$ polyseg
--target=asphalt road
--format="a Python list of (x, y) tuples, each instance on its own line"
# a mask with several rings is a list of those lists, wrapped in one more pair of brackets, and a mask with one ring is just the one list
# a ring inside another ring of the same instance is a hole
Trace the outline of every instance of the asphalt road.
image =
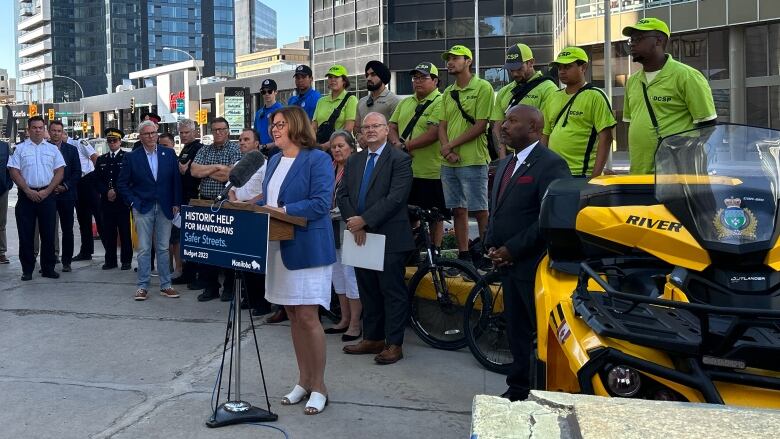
[[(90, 437), (139, 438), (285, 438), (285, 433), (292, 438), (451, 438), (468, 437), (472, 399), (477, 393), (499, 394), (504, 390), (503, 377), (483, 370), (466, 349), (452, 353), (428, 348), (409, 329), (404, 347), (405, 359), (392, 366), (376, 366), (369, 356), (342, 355), (339, 336), (328, 336), (326, 377), (331, 403), (319, 416), (303, 416), (303, 406), (282, 406), (277, 402), (295, 384), (297, 376), (288, 325), (261, 325), (257, 331), (272, 409), (280, 419), (271, 425), (285, 432), (262, 426), (244, 425), (212, 430), (203, 425), (210, 415), (210, 403), (222, 348), (228, 304), (217, 301), (198, 303), (195, 298), (198, 292), (183, 290), (181, 299), (168, 299), (154, 294), (145, 302), (134, 302), (135, 272), (100, 269), (102, 246), (96, 241), (98, 252), (92, 262), (74, 262), (72, 273), (64, 273), (57, 281), (36, 276), (29, 282), (22, 282), (13, 209), (9, 209), (8, 239), (11, 264), (0, 266), (0, 421), (2, 437), (35, 438), (83, 438)], [(251, 337), (243, 340), (242, 396), (259, 407), (265, 404)], [(15, 189), (9, 203), (14, 205)]]

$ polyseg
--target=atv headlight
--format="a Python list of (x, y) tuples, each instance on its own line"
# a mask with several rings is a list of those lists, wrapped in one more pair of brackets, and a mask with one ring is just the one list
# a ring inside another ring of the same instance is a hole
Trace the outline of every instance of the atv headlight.
[(610, 391), (616, 395), (622, 397), (632, 397), (638, 393), (642, 385), (641, 374), (633, 368), (623, 365), (613, 366), (608, 372), (607, 377), (607, 385)]

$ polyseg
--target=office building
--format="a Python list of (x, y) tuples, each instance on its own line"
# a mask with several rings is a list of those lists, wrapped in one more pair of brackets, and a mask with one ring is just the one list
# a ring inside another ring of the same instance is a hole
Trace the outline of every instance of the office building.
[[(613, 107), (619, 122), (616, 135), (618, 153), (627, 150), (627, 125), (622, 122), (624, 86), (629, 75), (642, 67), (631, 61), (625, 38), (621, 33), (623, 27), (633, 24), (643, 17), (655, 17), (663, 20), (669, 25), (672, 35), (666, 49), (674, 58), (700, 70), (709, 81), (720, 121), (764, 126), (780, 129), (780, 23), (780, 2), (772, 0), (625, 0), (611, 2), (611, 76), (609, 80), (613, 87)], [(571, 44), (581, 46), (588, 52), (591, 59), (588, 80), (601, 88), (605, 85), (604, 37), (605, 33), (603, 1), (593, 0), (555, 0), (555, 42), (558, 49)]]
[(236, 57), (249, 54), (273, 49), (277, 47), (277, 20), (276, 11), (258, 0), (235, 0), (235, 51)]
[[(202, 76), (235, 77), (235, 0), (14, 0), (16, 49), (18, 60), (17, 75), (19, 87), (29, 90), (33, 101), (60, 102), (79, 100), (81, 92), (75, 82), (59, 76), (71, 77), (81, 85), (86, 97), (113, 91), (127, 81), (130, 72), (156, 67), (189, 59), (184, 53), (165, 49), (169, 47), (179, 49), (204, 62)], [(249, 22), (266, 24), (253, 26), (252, 37), (257, 48), (271, 48), (276, 46), (275, 11), (255, 0), (250, 15), (239, 15), (249, 18)]]
[(295, 69), (297, 65), (309, 63), (309, 49), (276, 48), (274, 49), (238, 56), (236, 58), (236, 78), (241, 78), (257, 76), (284, 71), (291, 71)]
[[(475, 49), (474, 30), (475, 1), (453, 0), (401, 0), (386, 2), (375, 0), (312, 0), (313, 70), (320, 89), (324, 88), (324, 74), (332, 64), (343, 64), (355, 77), (352, 83), (360, 96), (366, 93), (362, 70), (368, 61), (375, 59), (385, 62), (393, 72), (393, 87), (398, 94), (412, 94), (410, 71), (419, 61), (431, 61), (441, 68), (445, 66), (439, 55), (453, 45), (462, 44)], [(544, 66), (553, 59), (552, 0), (484, 0), (479, 2), (479, 52), (475, 53), (480, 65), (479, 75), (492, 83), (496, 89), (505, 84), (508, 78), (503, 68), (505, 51), (509, 45), (522, 41), (533, 49), (537, 64)], [(442, 84), (448, 83), (449, 79), (442, 68)]]

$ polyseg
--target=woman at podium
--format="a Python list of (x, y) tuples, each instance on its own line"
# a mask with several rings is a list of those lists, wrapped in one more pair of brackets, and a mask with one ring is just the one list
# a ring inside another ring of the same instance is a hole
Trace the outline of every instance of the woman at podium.
[(295, 226), (294, 239), (286, 241), (269, 241), (266, 283), (266, 300), (284, 306), (290, 319), (292, 339), (299, 370), (299, 380), (290, 393), (282, 397), (282, 405), (296, 404), (309, 397), (303, 413), (312, 416), (323, 411), (327, 401), (327, 390), (323, 379), (326, 361), (324, 332), (319, 320), (318, 306), (330, 307), (332, 264), (336, 261), (334, 237), (329, 213), (333, 196), (334, 178), (330, 156), (317, 148), (316, 138), (305, 112), (297, 106), (281, 108), (273, 113), (270, 128), (273, 141), (282, 151), (269, 159), (263, 184), (264, 200), (259, 203), (293, 216), (305, 217), (308, 222), (306, 227)]

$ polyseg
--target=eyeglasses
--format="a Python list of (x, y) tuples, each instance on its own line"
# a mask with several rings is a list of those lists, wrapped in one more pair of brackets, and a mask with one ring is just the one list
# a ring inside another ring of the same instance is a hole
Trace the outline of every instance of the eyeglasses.
[(281, 122), (272, 123), (271, 126), (272, 129), (282, 130), (284, 128), (288, 125), (287, 122), (283, 121), (279, 121)]
[(421, 76), (414, 76), (412, 77), (412, 81), (417, 82), (422, 82), (428, 79), (432, 79), (431, 78), (430, 76), (423, 76), (419, 75)]
[(386, 126), (386, 124), (373, 124), (369, 125), (364, 125), (361, 127), (361, 131), (378, 130), (381, 128)]
[(274, 93), (275, 92), (274, 90), (262, 89), (260, 91), (261, 96), (262, 95), (270, 95)]
[(213, 133), (214, 132), (218, 132), (222, 133), (223, 132), (227, 132), (228, 130), (228, 128), (226, 127), (224, 128), (212, 128)]
[(641, 40), (648, 38), (658, 38), (658, 35), (647, 34), (645, 35), (640, 35), (633, 37), (629, 38), (626, 42), (626, 44), (630, 46), (638, 44)]
[(154, 136), (158, 134), (157, 132), (147, 132), (143, 133), (140, 133), (141, 136), (145, 136), (150, 137)]

